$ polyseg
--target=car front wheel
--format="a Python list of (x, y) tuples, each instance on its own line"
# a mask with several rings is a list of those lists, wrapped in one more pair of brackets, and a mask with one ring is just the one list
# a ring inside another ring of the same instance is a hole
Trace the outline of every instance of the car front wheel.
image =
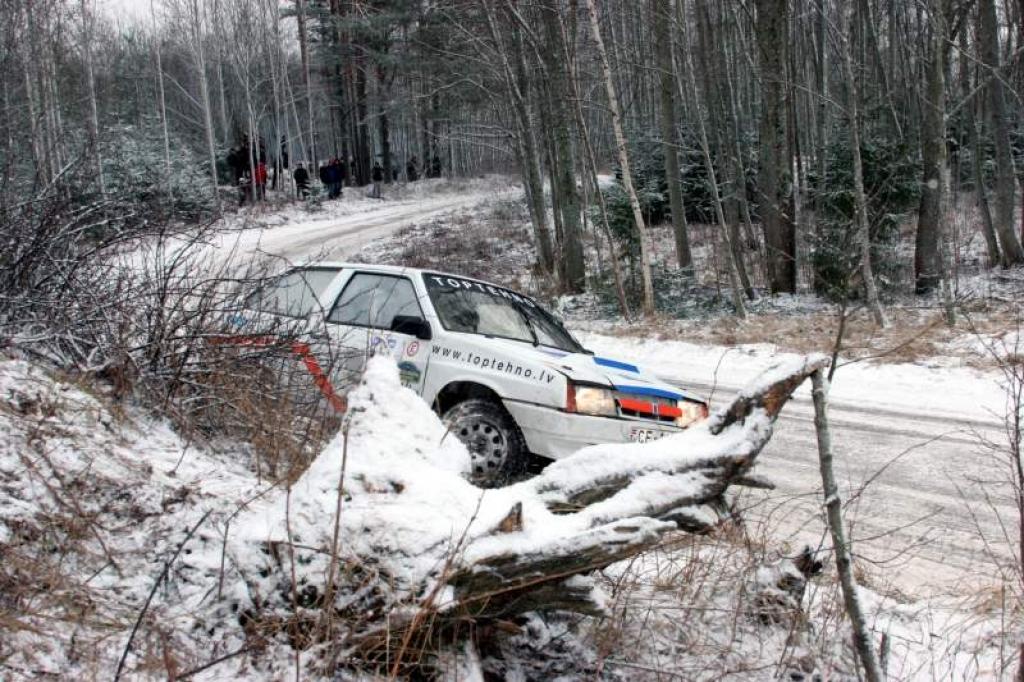
[(512, 416), (500, 405), (485, 399), (470, 399), (455, 405), (446, 412), (443, 418), (451, 433), (460, 439), (470, 452), (472, 466), (470, 480), (481, 487), (499, 487), (520, 479), (526, 474), (529, 455), (522, 435)]

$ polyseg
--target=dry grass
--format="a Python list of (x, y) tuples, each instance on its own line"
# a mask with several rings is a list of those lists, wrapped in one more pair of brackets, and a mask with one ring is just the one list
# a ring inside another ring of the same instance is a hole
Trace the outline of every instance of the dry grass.
[(522, 202), (498, 201), (488, 210), (463, 210), (445, 218), (403, 229), (392, 239), (363, 251), (357, 258), (379, 264), (394, 264), (453, 273), (484, 280), (540, 296), (551, 296), (555, 291), (555, 283), (539, 275), (535, 268), (535, 254), (532, 244), (532, 235)]
[[(947, 326), (943, 312), (930, 308), (892, 307), (888, 311), (890, 326), (879, 330), (866, 310), (860, 309), (848, 314), (840, 350), (841, 356), (852, 359), (878, 359), (887, 362), (925, 362), (932, 358), (950, 354), (949, 344), (972, 334), (998, 334), (1014, 327), (1016, 314), (1011, 304), (981, 302), (965, 306), (962, 310), (972, 313), (969, 326), (963, 319), (954, 327)], [(612, 335), (719, 345), (774, 344), (780, 351), (800, 353), (832, 352), (840, 324), (840, 312), (806, 312), (801, 314), (755, 313), (745, 320), (725, 316), (698, 320), (678, 320), (661, 317), (637, 321), (627, 326), (614, 326), (607, 332)], [(993, 368), (997, 363), (987, 353), (961, 355), (962, 365), (979, 368)]]
[[(605, 668), (627, 674), (628, 679), (649, 680), (673, 679), (716, 680), (732, 676), (742, 679), (793, 674), (798, 675), (828, 670), (850, 672), (842, 646), (829, 651), (815, 639), (833, 637), (839, 618), (832, 612), (822, 621), (818, 612), (814, 619), (795, 602), (759, 583), (758, 576), (778, 565), (781, 557), (767, 549), (765, 538), (755, 536), (741, 526), (727, 526), (708, 536), (683, 536), (631, 562), (605, 584), (612, 596), (612, 617), (596, 623), (590, 633)], [(809, 590), (833, 589), (830, 579), (813, 582)]]
[[(152, 573), (180, 537), (180, 527), (198, 506), (212, 502), (191, 487), (189, 473), (177, 483), (167, 459), (156, 477), (144, 449), (124, 458), (111, 450), (141, 438), (138, 404), (117, 402), (108, 380), (80, 374), (64, 382), (46, 380), (0, 397), (0, 418), (13, 460), (0, 469), (2, 500), (24, 501), (31, 512), (8, 509), (0, 523), (0, 678), (25, 679), (59, 675), (52, 666), (74, 664), (80, 679), (110, 679), (112, 656), (118, 656), (140, 608), (135, 588), (153, 581)], [(235, 458), (249, 454), (252, 468), (266, 481), (293, 481), (332, 431), (330, 418), (292, 399), (294, 388), (222, 361), (208, 375), (190, 374), (190, 393), (181, 395), (169, 415), (181, 432), (190, 434), (182, 459), (211, 439), (222, 441)], [(159, 604), (147, 613), (132, 648), (127, 669), (133, 677), (173, 678), (205, 659), (207, 652), (197, 648), (195, 638), (204, 634), (165, 619), (164, 592)], [(164, 590), (172, 592), (196, 577), (187, 572), (168, 577)], [(217, 579), (203, 583), (202, 589), (217, 590)], [(225, 499), (225, 509), (236, 502)]]

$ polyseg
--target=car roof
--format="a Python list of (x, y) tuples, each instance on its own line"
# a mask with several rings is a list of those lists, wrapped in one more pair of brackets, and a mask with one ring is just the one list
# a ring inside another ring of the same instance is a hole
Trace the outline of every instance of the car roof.
[[(426, 269), (397, 265), (382, 265), (366, 263), (334, 261), (325, 261), (321, 262), (312, 262), (301, 264), (296, 267), (314, 269), (320, 268), (327, 269), (354, 269), (396, 274), (414, 274), (429, 273), (444, 276), (448, 276), (489, 285), (512, 291), (509, 287), (476, 278), (434, 269)], [(528, 294), (521, 294), (528, 297)]]
[(328, 261), (313, 261), (315, 262), (303, 263), (297, 267), (314, 269), (318, 268), (333, 269), (358, 269), (392, 273), (415, 272), (420, 270), (403, 266), (385, 265), (381, 265), (366, 263), (350, 262)]

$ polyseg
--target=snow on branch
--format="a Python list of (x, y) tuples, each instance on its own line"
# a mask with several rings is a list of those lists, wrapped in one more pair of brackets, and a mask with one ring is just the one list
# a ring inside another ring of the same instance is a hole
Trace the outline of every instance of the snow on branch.
[(326, 576), (337, 567), (325, 566), (323, 557), (339, 557), (339, 563), (370, 565), (389, 582), (391, 599), (416, 609), (429, 608), (454, 617), (504, 617), (543, 607), (597, 613), (602, 607), (585, 574), (653, 547), (671, 530), (708, 531), (725, 516), (724, 494), (730, 486), (749, 484), (756, 456), (770, 439), (775, 418), (797, 386), (829, 360), (815, 355), (772, 368), (704, 423), (653, 443), (591, 446), (551, 465), (536, 477), (501, 489), (479, 489), (465, 478), (471, 464), (468, 452), (418, 396), (401, 386), (392, 360), (372, 358), (361, 385), (349, 395), (350, 408), (344, 431), (323, 451), (291, 489), (244, 513), (236, 522), (230, 550), (242, 576), (265, 576), (248, 585), (249, 594), (273, 594), (266, 581), (276, 578), (287, 586), (276, 591), (291, 594), (291, 569), (271, 560), (276, 553), (252, 549), (289, 544), (318, 558), (296, 563), (296, 578), (305, 594), (323, 592)]

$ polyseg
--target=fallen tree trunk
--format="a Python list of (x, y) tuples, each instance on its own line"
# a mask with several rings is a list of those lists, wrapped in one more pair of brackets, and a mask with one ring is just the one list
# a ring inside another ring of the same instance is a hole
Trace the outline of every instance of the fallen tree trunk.
[(455, 601), (476, 616), (504, 617), (537, 608), (538, 599), (528, 596), (533, 592), (557, 593), (549, 608), (593, 612), (595, 604), (579, 600), (575, 590), (551, 590), (550, 582), (565, 584), (567, 578), (601, 568), (658, 545), (666, 531), (706, 532), (729, 515), (723, 496), (732, 485), (766, 485), (763, 481), (747, 477), (757, 455), (772, 436), (772, 424), (795, 389), (816, 371), (828, 365), (825, 356), (816, 356), (770, 371), (736, 397), (729, 406), (715, 414), (705, 426), (706, 435), (699, 443), (711, 455), (692, 457), (671, 455), (634, 458), (631, 452), (648, 446), (614, 445), (592, 447), (548, 467), (542, 474), (520, 486), (537, 497), (554, 513), (579, 515), (588, 528), (568, 542), (560, 541), (527, 553), (503, 552), (473, 556), (471, 562), (456, 568), (448, 582), (455, 587)]

